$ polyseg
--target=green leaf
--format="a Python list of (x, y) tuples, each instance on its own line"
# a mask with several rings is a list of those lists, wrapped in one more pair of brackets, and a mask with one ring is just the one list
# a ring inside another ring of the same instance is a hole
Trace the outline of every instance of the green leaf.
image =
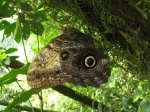
[(19, 69), (15, 69), (11, 70), (11, 71), (0, 78), (0, 85), (7, 84), (13, 83), (11, 82), (16, 80), (16, 76), (19, 74), (27, 74), (28, 69), (30, 64), (28, 62), (25, 66)]
[(6, 79), (5, 84), (10, 84), (18, 80), (16, 79), (18, 78), (12, 78), (7, 80)]
[(122, 100), (122, 104), (125, 110), (126, 108), (127, 110), (127, 100), (124, 96)]
[(5, 53), (7, 54), (12, 53), (18, 51), (16, 48), (10, 48), (6, 50)]
[(45, 21), (48, 21), (49, 19), (47, 17), (46, 11), (45, 10), (41, 10), (36, 13), (36, 17), (38, 18), (38, 22), (43, 21), (41, 22)]
[(141, 96), (141, 94), (137, 91), (136, 90), (133, 94), (133, 102), (136, 102)]
[(23, 2), (20, 3), (20, 7), (23, 13), (24, 12), (31, 12), (33, 9), (30, 5), (33, 5), (31, 4), (29, 5), (29, 3)]
[(34, 23), (30, 26), (33, 26), (31, 28), (33, 33), (37, 35), (41, 35), (40, 36), (43, 34), (44, 30), (44, 26), (40, 23)]
[(21, 38), (20, 29), (20, 24), (19, 26), (20, 22), (18, 17), (18, 21), (17, 19), (15, 28), (14, 32), (15, 40), (17, 43), (20, 43)]
[(27, 22), (25, 24), (24, 22), (21, 32), (22, 30), (22, 33), (23, 39), (27, 40), (29, 38), (30, 34), (30, 24), (31, 23)]
[(139, 112), (150, 112), (150, 96), (149, 98), (147, 97), (145, 98), (141, 101), (138, 111)]
[(7, 54), (0, 52), (0, 61), (5, 59), (7, 56)]
[(0, 13), (1, 17), (5, 18), (6, 17), (11, 17), (14, 13), (14, 8), (11, 4), (10, 6), (10, 2), (5, 2), (1, 8)]
[(3, 19), (0, 23), (0, 30), (2, 30), (6, 28), (6, 27), (10, 25), (10, 23), (8, 21), (4, 20)]
[(138, 7), (134, 5), (131, 5), (135, 7), (135, 9), (140, 13), (138, 14), (142, 14), (141, 15), (144, 19), (148, 19), (147, 15), (143, 10)]
[(6, 38), (10, 36), (11, 34), (11, 32), (12, 34), (15, 29), (16, 23), (14, 22), (15, 23), (10, 24), (5, 28), (3, 36), (5, 37), (3, 38)]
[(38, 4), (40, 5), (36, 8), (36, 12), (37, 11), (44, 7), (44, 5), (42, 4)]
[(22, 112), (22, 110), (12, 109), (10, 110), (8, 111), (10, 112)]
[(0, 46), (0, 50), (3, 50), (5, 48), (1, 47)]
[(10, 60), (15, 60), (20, 56), (9, 56), (10, 58)]
[(34, 94), (38, 94), (39, 91), (32, 89), (30, 89), (30, 90), (22, 92), (22, 93), (13, 99), (12, 103), (9, 104), (4, 111), (4, 112), (8, 112), (8, 110), (10, 110), (13, 106), (23, 102), (25, 102)]
[(38, 29), (37, 32), (38, 30), (37, 34), (41, 36), (42, 36), (42, 35), (44, 31), (44, 27), (40, 22), (38, 25)]
[(103, 112), (102, 109), (102, 107), (100, 103), (98, 103), (98, 112)]
[(4, 1), (0, 0), (0, 10), (1, 10), (3, 2)]

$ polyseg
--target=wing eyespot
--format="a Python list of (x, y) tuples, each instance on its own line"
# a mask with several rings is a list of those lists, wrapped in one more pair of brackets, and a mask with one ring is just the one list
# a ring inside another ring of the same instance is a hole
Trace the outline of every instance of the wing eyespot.
[(67, 60), (69, 57), (69, 52), (67, 51), (65, 51), (61, 53), (61, 56), (62, 60)]
[(96, 61), (95, 57), (90, 55), (90, 56), (85, 57), (84, 63), (85, 67), (90, 68), (94, 67), (96, 65)]

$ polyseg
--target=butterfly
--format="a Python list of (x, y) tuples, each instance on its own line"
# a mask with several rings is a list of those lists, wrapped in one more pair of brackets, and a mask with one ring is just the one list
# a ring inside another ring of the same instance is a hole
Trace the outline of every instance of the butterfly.
[(65, 27), (63, 30), (63, 34), (62, 34), (51, 41), (37, 54), (30, 66), (28, 70), (27, 77), (27, 82), (31, 87), (36, 89), (52, 87), (57, 85), (61, 85), (66, 82), (85, 87), (89, 86), (98, 87), (102, 84), (107, 82), (110, 75), (109, 60), (108, 56), (104, 55), (103, 50), (95, 47), (93, 38), (86, 34), (85, 34), (74, 28), (69, 27)]

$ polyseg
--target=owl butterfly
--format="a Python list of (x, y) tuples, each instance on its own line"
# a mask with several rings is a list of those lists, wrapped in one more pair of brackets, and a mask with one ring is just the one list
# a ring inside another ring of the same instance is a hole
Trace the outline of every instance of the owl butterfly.
[(93, 38), (77, 30), (78, 29), (70, 28), (67, 27), (63, 29), (63, 34), (54, 39), (43, 48), (37, 55), (31, 64), (28, 71), (27, 77), (27, 81), (29, 85), (33, 88), (39, 89), (40, 88), (45, 88), (52, 87), (58, 85), (60, 85), (66, 82), (72, 83), (76, 85), (80, 85), (84, 87), (91, 86), (95, 87), (99, 87), (100, 85), (101, 84), (107, 82), (110, 74), (109, 64), (109, 60), (108, 57), (103, 54), (102, 49), (97, 49), (94, 45), (94, 43)]

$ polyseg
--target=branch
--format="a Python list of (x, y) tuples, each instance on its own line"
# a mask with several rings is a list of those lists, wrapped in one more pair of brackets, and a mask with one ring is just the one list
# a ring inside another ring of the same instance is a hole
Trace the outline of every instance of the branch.
[[(13, 106), (13, 108), (18, 109), (24, 111), (32, 111), (31, 107), (25, 106), (15, 105), (17, 106)], [(9, 105), (9, 102), (2, 100), (0, 100), (0, 105), (7, 106)], [(41, 109), (34, 107), (32, 107), (34, 111), (35, 112), (41, 112)], [(56, 112), (58, 111), (45, 110), (42, 111), (45, 112)]]
[[(67, 87), (63, 85), (59, 85), (51, 88), (59, 92), (59, 93), (63, 93), (62, 94), (71, 98), (82, 103), (91, 107), (91, 108), (98, 109), (98, 104), (99, 106), (100, 102), (94, 100), (88, 97), (81, 94), (79, 94), (75, 91), (70, 88)], [(102, 109), (105, 108), (106, 108), (105, 105), (101, 104)]]

